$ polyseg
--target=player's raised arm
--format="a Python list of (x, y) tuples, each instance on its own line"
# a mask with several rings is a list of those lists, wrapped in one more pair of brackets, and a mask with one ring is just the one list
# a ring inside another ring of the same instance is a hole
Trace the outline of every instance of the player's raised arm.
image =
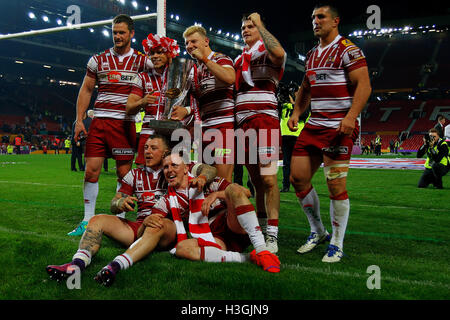
[(286, 54), (285, 51), (278, 40), (267, 30), (258, 13), (253, 13), (248, 16), (249, 21), (250, 19), (254, 25), (258, 30), (264, 43), (266, 49), (269, 53), (269, 58), (274, 64), (278, 65), (282, 65), (285, 59)]

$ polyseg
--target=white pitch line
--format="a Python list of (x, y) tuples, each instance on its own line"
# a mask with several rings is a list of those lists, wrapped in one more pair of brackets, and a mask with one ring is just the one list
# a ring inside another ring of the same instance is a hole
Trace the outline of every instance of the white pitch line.
[[(355, 204), (355, 203), (351, 205), (354, 207), (375, 207), (384, 208), (397, 209), (413, 210), (422, 209), (428, 211), (444, 212), (447, 213), (449, 209), (443, 208), (445, 209), (427, 208), (408, 207), (400, 206), (383, 205), (377, 204), (378, 205), (370, 204), (371, 205), (365, 204)], [(298, 201), (291, 200), (285, 199), (280, 199), (280, 202), (294, 203), (298, 204)]]
[[(368, 279), (369, 274), (362, 275), (357, 273), (353, 273), (340, 271), (334, 271), (330, 269), (325, 269), (309, 267), (301, 266), (297, 264), (281, 264), (282, 269), (290, 269), (319, 274), (346, 277), (364, 279)], [(450, 285), (444, 283), (427, 280), (411, 280), (403, 279), (396, 277), (385, 276), (381, 270), (381, 282), (386, 281), (403, 284), (415, 286), (425, 286), (434, 288), (439, 287), (447, 289), (450, 289)], [(381, 286), (383, 289), (383, 284)]]
[(81, 188), (82, 188), (82, 185), (73, 185), (57, 184), (53, 184), (41, 183), (33, 182), (15, 181), (8, 181), (0, 180), (0, 183), (20, 184), (35, 185), (49, 186), (62, 187)]

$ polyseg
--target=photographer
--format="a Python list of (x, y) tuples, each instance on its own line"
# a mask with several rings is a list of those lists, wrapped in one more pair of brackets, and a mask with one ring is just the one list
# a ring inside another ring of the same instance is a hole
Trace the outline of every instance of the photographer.
[(442, 139), (440, 138), (437, 130), (433, 128), (429, 130), (429, 134), (425, 135), (423, 139), (424, 143), (417, 152), (417, 157), (420, 158), (425, 154), (427, 155), (427, 159), (425, 163), (425, 170), (418, 184), (418, 188), (426, 188), (431, 183), (438, 189), (443, 189), (442, 178), (450, 170), (449, 149), (447, 143)]

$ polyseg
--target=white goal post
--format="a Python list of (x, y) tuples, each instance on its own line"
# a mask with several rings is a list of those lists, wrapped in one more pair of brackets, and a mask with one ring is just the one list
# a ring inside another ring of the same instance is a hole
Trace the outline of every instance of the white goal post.
[[(0, 35), (0, 40), (24, 37), (36, 35), (39, 35), (57, 32), (76, 29), (76, 30), (81, 29), (103, 25), (112, 24), (113, 19), (103, 20), (76, 24), (57, 27), (21, 32), (12, 34)], [(152, 13), (133, 16), (130, 17), (135, 21), (150, 19), (156, 18), (157, 22), (157, 28), (156, 32), (158, 35), (165, 36), (166, 34), (166, 0), (157, 0), (157, 8), (156, 13)]]

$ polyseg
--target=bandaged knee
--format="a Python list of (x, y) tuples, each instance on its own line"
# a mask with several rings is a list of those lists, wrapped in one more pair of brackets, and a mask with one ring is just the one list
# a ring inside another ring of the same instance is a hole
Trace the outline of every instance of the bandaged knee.
[(327, 180), (335, 180), (335, 179), (347, 177), (348, 172), (349, 168), (349, 164), (333, 164), (335, 165), (325, 166), (324, 169), (324, 174)]

